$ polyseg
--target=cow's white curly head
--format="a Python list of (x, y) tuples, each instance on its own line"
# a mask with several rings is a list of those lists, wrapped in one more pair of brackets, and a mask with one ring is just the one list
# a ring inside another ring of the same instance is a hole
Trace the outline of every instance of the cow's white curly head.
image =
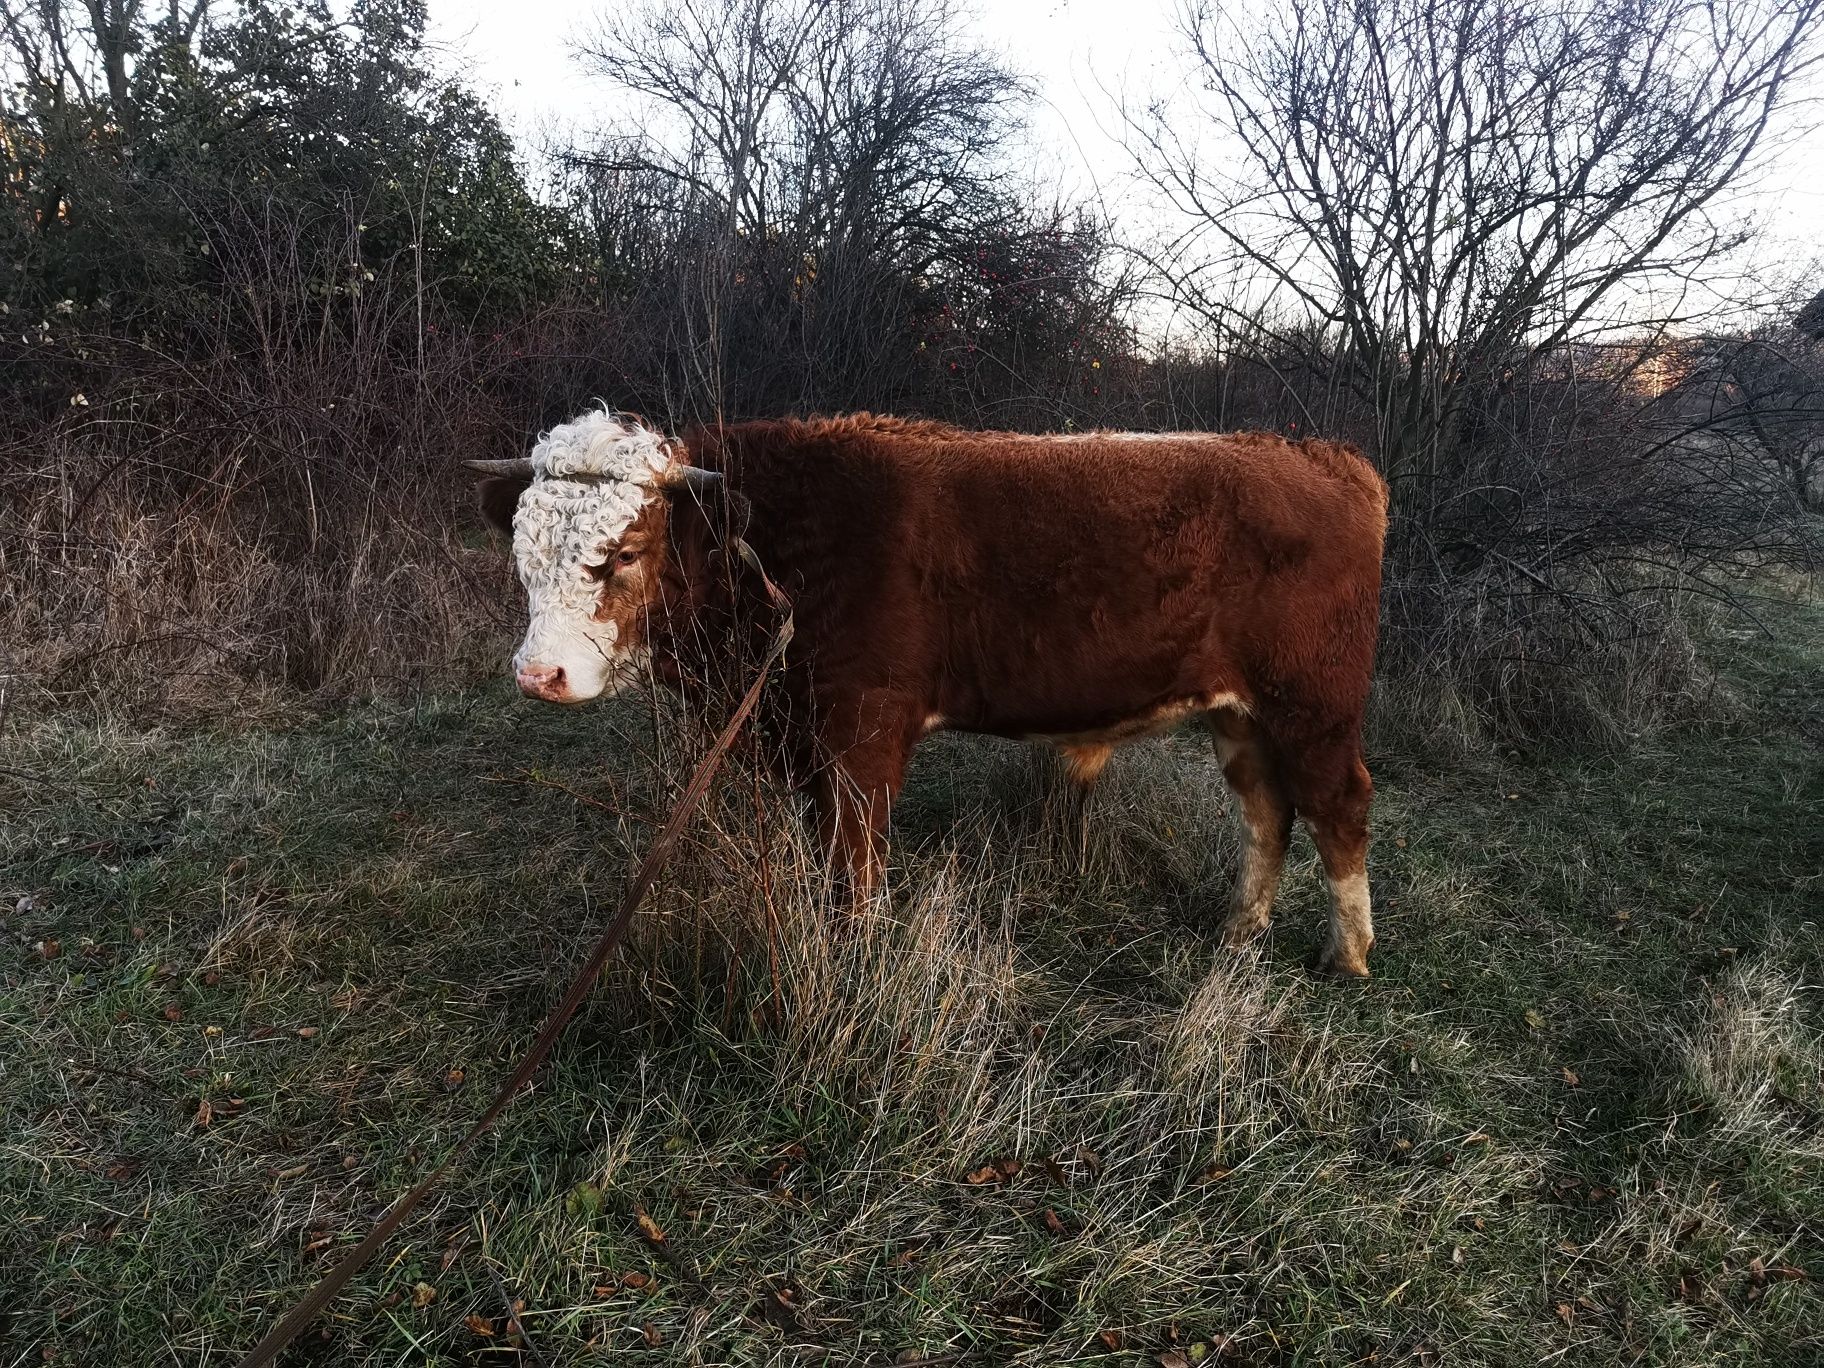
[(551, 429), (535, 447), (529, 461), (531, 481), (519, 496), (512, 522), (515, 561), (528, 598), (529, 628), (511, 663), (522, 689), (533, 696), (565, 703), (581, 702), (622, 689), (645, 671), (644, 613), (657, 588), (659, 547), (655, 529), (635, 528), (644, 510), (662, 498), (660, 487), (674, 463), (671, 442), (636, 419), (603, 408)]

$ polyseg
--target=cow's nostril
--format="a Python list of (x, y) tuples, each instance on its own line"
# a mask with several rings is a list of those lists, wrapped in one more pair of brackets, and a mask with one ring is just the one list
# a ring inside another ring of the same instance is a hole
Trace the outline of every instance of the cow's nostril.
[(565, 673), (562, 667), (554, 666), (531, 665), (519, 670), (516, 676), (517, 682), (522, 691), (531, 696), (544, 698), (561, 697), (565, 691)]

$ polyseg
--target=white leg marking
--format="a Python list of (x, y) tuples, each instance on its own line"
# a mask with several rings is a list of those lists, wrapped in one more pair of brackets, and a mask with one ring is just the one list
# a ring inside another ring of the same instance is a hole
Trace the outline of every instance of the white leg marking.
[(1365, 869), (1359, 869), (1341, 878), (1329, 880), (1332, 901), (1329, 940), (1319, 962), (1319, 968), (1327, 972), (1364, 977), (1368, 975), (1367, 955), (1374, 942), (1369, 885)]

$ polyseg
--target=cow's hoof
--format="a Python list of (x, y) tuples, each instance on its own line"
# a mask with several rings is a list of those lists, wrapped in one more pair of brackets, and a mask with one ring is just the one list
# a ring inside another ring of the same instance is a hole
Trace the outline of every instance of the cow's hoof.
[(1365, 980), (1371, 977), (1366, 951), (1351, 953), (1336, 946), (1326, 946), (1317, 956), (1312, 965), (1314, 972), (1325, 976), (1347, 980)]
[(1245, 948), (1261, 936), (1270, 924), (1270, 915), (1265, 916), (1245, 911), (1234, 911), (1224, 920), (1219, 933), (1222, 944), (1228, 949), (1239, 950)]

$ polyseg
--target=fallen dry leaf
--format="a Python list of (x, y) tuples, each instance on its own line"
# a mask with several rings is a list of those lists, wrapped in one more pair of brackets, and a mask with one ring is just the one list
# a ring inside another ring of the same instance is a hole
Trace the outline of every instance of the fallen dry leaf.
[(765, 1291), (755, 1308), (759, 1317), (767, 1323), (791, 1333), (801, 1333), (804, 1327), (799, 1311), (800, 1289), (789, 1281)]
[(478, 1314), (471, 1314), (465, 1318), (464, 1323), (466, 1328), (479, 1337), (493, 1337), (496, 1332), (492, 1321)]
[(621, 1275), (620, 1280), (625, 1286), (638, 1290), (644, 1289), (651, 1285), (652, 1279), (646, 1274), (636, 1271), (630, 1271)]
[(296, 1029), (295, 1033), (299, 1038), (307, 1040), (311, 1039), (319, 1034), (321, 1028), (314, 1026), (304, 1026)]
[(1009, 1156), (1004, 1156), (991, 1161), (979, 1169), (965, 1175), (965, 1180), (972, 1185), (980, 1185), (1011, 1182), (1023, 1169), (1023, 1164), (1018, 1160)]
[(60, 941), (53, 939), (48, 939), (38, 943), (36, 949), (42, 958), (48, 960), (57, 958), (61, 953), (61, 946)]
[(1042, 1215), (1045, 1226), (1053, 1235), (1062, 1236), (1067, 1233), (1067, 1228), (1061, 1219), (1052, 1208), (1047, 1207), (1043, 1210)]
[(636, 1219), (641, 1235), (647, 1242), (656, 1246), (664, 1246), (667, 1238), (665, 1232), (642, 1206), (636, 1209)]
[(163, 1017), (168, 1021), (174, 1022), (181, 1021), (183, 1017), (182, 1009), (175, 1003), (167, 1003), (162, 1010)]
[(205, 1097), (200, 1099), (193, 1118), (193, 1125), (199, 1129), (210, 1127), (214, 1117), (214, 1109), (209, 1099)]
[(793, 1142), (755, 1168), (751, 1175), (751, 1181), (755, 1187), (771, 1188), (780, 1186), (791, 1169), (806, 1160), (807, 1152), (803, 1142)]
[(1561, 1076), (1566, 1085), (1572, 1087), (1579, 1087), (1582, 1081), (1579, 1074), (1567, 1066), (1561, 1066)]
[(450, 1068), (443, 1077), (443, 1087), (446, 1092), (453, 1092), (461, 1088), (465, 1079), (465, 1072), (460, 1068)]
[(427, 1282), (419, 1281), (415, 1286), (412, 1293), (412, 1303), (414, 1308), (421, 1309), (429, 1305), (435, 1301), (438, 1295), (437, 1289)]
[(641, 1333), (646, 1344), (650, 1347), (658, 1347), (664, 1343), (664, 1336), (651, 1321), (646, 1321), (641, 1328)]
[(1546, 1024), (1545, 1016), (1536, 1008), (1527, 1008), (1523, 1014), (1523, 1020), (1528, 1027), (1535, 1030), (1543, 1030)]
[(1112, 1328), (1105, 1328), (1098, 1332), (1097, 1339), (1105, 1349), (1111, 1352), (1116, 1352), (1122, 1347), (1123, 1337), (1120, 1331)]

